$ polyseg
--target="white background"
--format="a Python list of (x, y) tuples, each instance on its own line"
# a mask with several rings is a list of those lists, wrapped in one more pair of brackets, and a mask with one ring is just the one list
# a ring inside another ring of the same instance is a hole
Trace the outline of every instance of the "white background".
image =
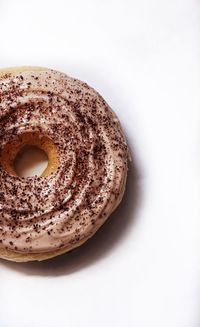
[(85, 81), (99, 91), (119, 116), (127, 136), (134, 160), (130, 170), (127, 190), (122, 205), (96, 236), (80, 249), (48, 262), (23, 264), (0, 262), (0, 327), (160, 327), (200, 327), (200, 160), (200, 73), (199, 68), (200, 2), (196, 0), (130, 0), (112, 1), (108, 0), (30, 1), (0, 0), (0, 66), (33, 65), (45, 66), (60, 70)]

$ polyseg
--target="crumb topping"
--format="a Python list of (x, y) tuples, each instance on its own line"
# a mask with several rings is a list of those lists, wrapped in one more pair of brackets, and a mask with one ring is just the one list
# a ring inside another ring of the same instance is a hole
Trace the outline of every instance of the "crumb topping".
[(93, 89), (85, 83), (54, 70), (44, 71), (25, 71), (14, 75), (6, 74), (0, 77), (0, 153), (6, 144), (16, 137), (28, 132), (39, 133), (50, 138), (56, 146), (60, 162), (59, 168), (52, 175), (45, 177), (30, 177), (26, 178), (9, 175), (0, 164), (0, 245), (18, 252), (32, 253), (46, 252), (75, 244), (89, 237), (101, 226), (113, 210), (120, 196), (128, 161), (128, 149), (122, 129), (116, 116), (102, 97)]

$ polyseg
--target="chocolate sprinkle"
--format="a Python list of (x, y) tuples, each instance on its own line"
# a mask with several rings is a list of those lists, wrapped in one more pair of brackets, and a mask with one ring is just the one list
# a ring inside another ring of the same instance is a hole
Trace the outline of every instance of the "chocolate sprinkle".
[(124, 135), (116, 116), (102, 97), (85, 83), (61, 73), (51, 70), (30, 71), (22, 71), (14, 75), (6, 74), (0, 77), (0, 158), (3, 149), (11, 140), (20, 139), (24, 133), (32, 133), (36, 135), (48, 137), (53, 143), (59, 158), (59, 168), (47, 177), (33, 177), (23, 178), (11, 175), (0, 165), (0, 219), (0, 238), (6, 248), (25, 253), (41, 253), (55, 250), (64, 247), (69, 250), (81, 242), (88, 239), (104, 222), (121, 199), (121, 194), (125, 181), (129, 154)]

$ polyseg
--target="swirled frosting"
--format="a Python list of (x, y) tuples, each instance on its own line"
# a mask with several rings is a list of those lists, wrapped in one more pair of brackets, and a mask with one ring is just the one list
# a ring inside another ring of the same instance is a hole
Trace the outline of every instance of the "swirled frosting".
[(63, 248), (70, 249), (87, 239), (102, 225), (121, 200), (126, 178), (128, 155), (128, 151), (124, 135), (117, 118), (108, 105), (96, 91), (83, 82), (56, 71), (46, 69), (38, 70), (29, 70), (6, 75), (0, 77), (0, 152), (10, 140), (28, 132), (37, 132), (50, 138), (56, 146), (59, 158), (59, 167), (54, 173), (46, 177), (31, 177), (25, 178), (11, 175), (0, 165), (0, 246), (17, 252), (30, 253), (41, 253)]

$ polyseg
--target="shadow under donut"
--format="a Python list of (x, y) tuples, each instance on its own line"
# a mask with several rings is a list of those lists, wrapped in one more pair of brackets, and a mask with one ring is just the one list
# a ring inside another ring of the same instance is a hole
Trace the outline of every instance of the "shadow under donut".
[(141, 193), (139, 181), (140, 177), (134, 161), (129, 164), (129, 167), (126, 190), (123, 199), (120, 205), (103, 226), (99, 230), (95, 235), (84, 244), (78, 248), (70, 252), (46, 261), (39, 262), (17, 263), (2, 260), (1, 264), (11, 269), (27, 275), (50, 276), (60, 276), (74, 273), (91, 265), (107, 256), (112, 249), (113, 252), (115, 247), (119, 246), (123, 238), (126, 237), (131, 226), (135, 220), (141, 197)]

